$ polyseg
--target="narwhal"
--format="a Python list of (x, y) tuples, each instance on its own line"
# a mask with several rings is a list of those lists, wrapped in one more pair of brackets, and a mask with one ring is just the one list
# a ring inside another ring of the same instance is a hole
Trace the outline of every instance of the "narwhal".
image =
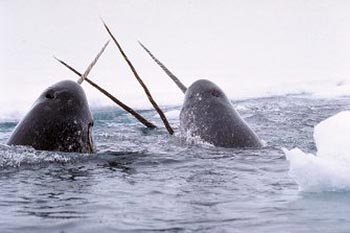
[(175, 75), (146, 48), (143, 44), (139, 42), (142, 47), (175, 83), (185, 95), (184, 101), (180, 113), (180, 130), (183, 135), (188, 135), (198, 137), (214, 146), (232, 148), (255, 147), (261, 147), (262, 143), (257, 135), (241, 117), (237, 111), (235, 110), (230, 101), (220, 87), (208, 80), (202, 79), (196, 81), (187, 88)]
[(15, 128), (7, 142), (10, 145), (19, 145), (30, 146), (37, 150), (58, 151), (69, 152), (92, 153), (94, 150), (94, 143), (92, 129), (94, 122), (88, 103), (86, 95), (83, 89), (80, 85), (86, 78), (104, 51), (108, 44), (107, 42), (83, 74), (79, 75), (80, 77), (77, 82), (66, 80), (57, 83), (47, 88), (34, 103), (31, 109), (19, 123)]
[(7, 142), (10, 145), (19, 145), (30, 146), (37, 150), (58, 151), (69, 152), (92, 153), (94, 150), (93, 135), (92, 136), (93, 119), (84, 90), (76, 81), (64, 80), (49, 87), (43, 92), (35, 102), (30, 110), (18, 124), (15, 128)]
[(131, 108), (113, 96), (87, 77), (90, 72), (108, 45), (109, 40), (103, 47), (91, 63), (83, 74), (80, 73), (63, 61), (55, 57), (55, 59), (67, 67), (80, 77), (77, 82), (67, 80), (59, 82), (48, 88), (42, 93), (29, 111), (16, 127), (7, 142), (10, 145), (22, 145), (29, 146), (39, 150), (90, 153), (94, 152), (94, 143), (92, 131), (93, 121), (85, 93), (80, 84), (85, 81), (92, 85), (133, 116), (148, 128), (157, 128), (154, 124), (150, 122)]

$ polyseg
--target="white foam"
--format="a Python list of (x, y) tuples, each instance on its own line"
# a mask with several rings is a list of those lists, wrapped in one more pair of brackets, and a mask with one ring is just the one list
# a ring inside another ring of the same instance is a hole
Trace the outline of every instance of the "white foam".
[(184, 132), (181, 131), (177, 134), (175, 135), (182, 141), (186, 144), (191, 145), (195, 144), (196, 145), (200, 145), (205, 147), (209, 147), (210, 148), (215, 147), (214, 145), (202, 139), (200, 136), (192, 134), (193, 133), (189, 130)]
[(55, 162), (66, 163), (72, 160), (70, 156), (67, 154), (57, 152), (41, 151), (35, 150), (30, 147), (24, 146), (11, 146), (0, 144), (1, 155), (0, 156), (0, 168), (5, 167), (19, 167), (24, 164), (28, 165), (41, 163), (46, 162), (50, 163)]
[(283, 149), (283, 150), (290, 165), (289, 173), (293, 179), (297, 182), (301, 191), (313, 192), (330, 191), (339, 191), (350, 190), (350, 145), (348, 141), (350, 137), (350, 111), (343, 111), (323, 121), (316, 126), (314, 132), (314, 137), (317, 148), (317, 155), (305, 153), (297, 148), (291, 150)]
[(247, 106), (243, 105), (237, 105), (235, 108), (236, 111), (241, 112), (246, 112), (250, 110)]

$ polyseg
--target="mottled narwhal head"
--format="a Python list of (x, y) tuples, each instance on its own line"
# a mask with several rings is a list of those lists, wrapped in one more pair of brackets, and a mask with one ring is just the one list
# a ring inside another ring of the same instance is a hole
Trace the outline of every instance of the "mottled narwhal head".
[(42, 93), (33, 105), (31, 109), (16, 127), (6, 144), (15, 145), (27, 145), (39, 150), (89, 153), (93, 151), (93, 142), (92, 133), (93, 119), (90, 111), (85, 93), (81, 86), (75, 82), (66, 80), (59, 82), (48, 88)]
[(180, 130), (188, 135), (198, 136), (203, 140), (216, 146), (225, 147), (257, 147), (261, 146), (261, 141), (254, 132), (235, 110), (230, 101), (221, 89), (217, 85), (210, 81), (206, 80), (199, 80), (195, 82), (186, 90), (184, 103), (181, 110), (180, 117)]
[(229, 99), (227, 98), (225, 94), (222, 90), (220, 90), (222, 89), (212, 82), (208, 80), (202, 79), (196, 81), (186, 90), (185, 95), (185, 105), (187, 101), (191, 103), (189, 104), (216, 104), (222, 102), (226, 103), (230, 103)]
[(181, 110), (180, 119), (180, 128), (186, 130), (190, 129), (193, 133), (194, 129), (205, 128), (210, 128), (209, 126), (214, 124), (216, 122), (221, 122), (221, 118), (226, 115), (231, 114), (234, 110), (229, 100), (224, 93), (217, 85), (210, 81), (205, 79), (201, 79), (196, 81), (186, 90), (185, 95), (184, 102)]

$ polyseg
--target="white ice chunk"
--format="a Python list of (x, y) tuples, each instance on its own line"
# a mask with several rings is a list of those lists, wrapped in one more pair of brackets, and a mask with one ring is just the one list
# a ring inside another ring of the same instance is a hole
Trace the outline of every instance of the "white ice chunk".
[(350, 111), (343, 111), (323, 121), (316, 126), (314, 132), (314, 137), (318, 151), (316, 155), (304, 153), (304, 152), (297, 148), (291, 150), (283, 149), (287, 159), (290, 164), (289, 174), (296, 182), (298, 184), (301, 191), (315, 192), (330, 191), (350, 191), (350, 125)]

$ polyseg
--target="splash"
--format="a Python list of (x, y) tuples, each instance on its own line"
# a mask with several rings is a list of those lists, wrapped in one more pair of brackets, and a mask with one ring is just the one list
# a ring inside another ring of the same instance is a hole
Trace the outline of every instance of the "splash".
[(84, 154), (79, 154), (79, 156), (75, 156), (75, 154), (69, 153), (54, 152), (33, 150), (33, 148), (24, 146), (12, 146), (4, 145), (0, 144), (0, 169), (2, 168), (15, 167), (19, 167), (25, 165), (30, 165), (50, 163), (66, 163), (75, 161), (79, 157), (84, 156)]

